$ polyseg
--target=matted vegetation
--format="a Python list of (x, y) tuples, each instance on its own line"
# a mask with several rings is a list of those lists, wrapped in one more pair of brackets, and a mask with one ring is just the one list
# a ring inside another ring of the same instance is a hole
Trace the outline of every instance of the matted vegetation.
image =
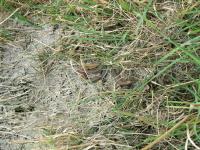
[[(71, 85), (72, 89), (76, 89), (74, 84), (73, 76), (77, 76), (84, 82), (79, 85), (89, 87), (89, 91), (80, 90), (76, 99), (72, 96), (70, 102), (65, 104), (68, 111), (67, 117), (61, 113), (51, 116), (51, 120), (45, 124), (36, 126), (43, 130), (43, 137), (39, 139), (19, 141), (15, 139), (14, 143), (22, 144), (33, 143), (39, 143), (48, 149), (126, 149), (170, 149), (200, 149), (200, 130), (199, 126), (200, 88), (200, 2), (196, 0), (165, 0), (112, 0), (108, 1), (103, 0), (1, 0), (1, 13), (5, 14), (0, 23), (0, 40), (2, 47), (2, 63), (3, 65), (3, 46), (13, 42), (24, 34), (22, 29), (38, 32), (48, 25), (53, 35), (59, 30), (59, 36), (52, 46), (41, 42), (43, 46), (38, 53), (28, 55), (39, 64), (36, 70), (38, 76), (42, 75), (45, 79), (50, 76), (59, 74), (59, 63), (67, 63), (69, 68), (75, 72), (69, 77), (67, 83)], [(34, 104), (39, 110), (44, 108), (40, 104), (47, 99), (35, 92), (35, 86), (30, 96), (35, 99)], [(8, 80), (0, 77), (2, 88)], [(1, 97), (5, 100), (5, 90)], [(58, 112), (60, 107), (52, 109)], [(61, 97), (58, 101), (65, 101)], [(23, 49), (28, 49), (26, 44)], [(51, 82), (51, 86), (59, 84), (55, 84)], [(60, 69), (61, 73), (65, 70)]]

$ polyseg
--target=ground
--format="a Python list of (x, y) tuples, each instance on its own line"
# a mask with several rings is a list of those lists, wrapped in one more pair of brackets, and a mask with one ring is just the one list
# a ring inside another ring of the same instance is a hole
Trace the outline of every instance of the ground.
[(200, 149), (199, 134), (199, 126), (200, 58), (200, 2), (195, 0), (185, 1), (176, 1), (172, 0), (166, 1), (144, 1), (115, 0), (111, 1), (101, 0), (20, 0), (16, 1), (10, 0), (0, 0), (0, 103), (0, 149), (4, 150), (33, 149), (82, 149), (86, 150), (101, 149), (117, 149), (121, 150), (138, 149)]

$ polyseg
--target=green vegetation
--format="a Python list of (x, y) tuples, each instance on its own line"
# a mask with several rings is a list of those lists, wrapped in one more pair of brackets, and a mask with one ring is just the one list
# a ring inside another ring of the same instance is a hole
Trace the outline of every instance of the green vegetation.
[[(76, 129), (81, 131), (79, 136), (77, 133), (71, 133), (56, 135), (56, 131), (45, 129), (46, 136), (44, 141), (48, 143), (50, 137), (49, 145), (54, 145), (55, 149), (67, 145), (69, 149), (97, 149), (103, 147), (100, 143), (105, 143), (105, 149), (167, 149), (194, 149), (200, 147), (200, 121), (199, 117), (200, 111), (200, 2), (197, 0), (186, 1), (180, 0), (175, 1), (171, 0), (167, 1), (137, 0), (57, 0), (21, 0), (17, 1), (11, 0), (0, 0), (2, 11), (10, 14), (18, 8), (20, 9), (7, 20), (17, 20), (18, 23), (35, 28), (41, 27), (46, 24), (50, 24), (57, 28), (63, 27), (63, 32), (69, 33), (59, 41), (60, 45), (59, 50), (54, 53), (45, 52), (40, 54), (37, 58), (41, 63), (43, 69), (47, 74), (51, 68), (44, 68), (53, 60), (61, 60), (66, 61), (70, 58), (78, 64), (98, 64), (105, 71), (115, 72), (116, 77), (120, 74), (125, 79), (115, 89), (105, 88), (95, 97), (102, 100), (110, 99), (113, 103), (107, 116), (102, 116), (102, 121), (95, 126), (85, 129)], [(2, 28), (0, 31), (0, 38), (4, 41), (11, 41), (14, 33)], [(94, 100), (83, 96), (81, 103), (86, 103)], [(100, 133), (104, 141), (98, 140)], [(78, 125), (82, 121), (75, 120)]]

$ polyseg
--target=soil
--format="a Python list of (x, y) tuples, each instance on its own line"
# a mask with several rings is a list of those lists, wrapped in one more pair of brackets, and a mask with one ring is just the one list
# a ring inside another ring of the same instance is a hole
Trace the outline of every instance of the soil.
[[(0, 150), (39, 149), (50, 149), (49, 145), (55, 147), (55, 144), (50, 144), (46, 138), (46, 137), (58, 134), (63, 134), (67, 133), (80, 134), (80, 132), (87, 132), (87, 129), (97, 125), (105, 117), (111, 117), (112, 113), (110, 113), (114, 104), (112, 99), (104, 97), (103, 100), (98, 93), (108, 90), (112, 91), (116, 88), (131, 87), (133, 82), (132, 80), (126, 80), (120, 76), (132, 74), (128, 71), (121, 72), (120, 75), (115, 73), (113, 75), (113, 70), (107, 70), (106, 75), (104, 74), (104, 81), (100, 80), (99, 75), (102, 76), (102, 72), (90, 70), (98, 68), (96, 64), (90, 64), (86, 66), (87, 74), (85, 75), (84, 68), (81, 68), (85, 76), (85, 78), (78, 70), (76, 62), (66, 57), (65, 59), (57, 59), (54, 57), (61, 46), (59, 44), (63, 36), (65, 36), (62, 26), (46, 25), (39, 29), (12, 24), (7, 26), (9, 29), (17, 32), (13, 32), (13, 37), (12, 41), (7, 42), (0, 44), (0, 115)], [(134, 71), (135, 78), (139, 79), (137, 76), (141, 78), (142, 73), (144, 78), (150, 72), (140, 68), (136, 68)], [(134, 81), (134, 85), (138, 84)]]
[[(51, 69), (47, 75), (41, 66), (43, 63), (38, 57), (41, 53), (51, 51), (58, 47), (57, 42), (62, 36), (62, 28), (55, 29), (53, 26), (48, 25), (38, 30), (26, 27), (17, 27), (19, 32), (16, 32), (14, 41), (0, 45), (1, 48), (0, 53), (1, 59), (0, 70), (1, 74), (0, 79), (0, 96), (1, 94), (0, 106), (0, 150), (38, 149), (42, 147), (46, 149), (46, 145), (35, 142), (44, 137), (44, 128), (53, 127), (59, 127), (56, 132), (59, 133), (67, 132), (67, 130), (73, 130), (69, 125), (71, 126), (71, 120), (82, 117), (87, 125), (89, 120), (90, 123), (98, 121), (99, 117), (103, 112), (92, 115), (94, 111), (98, 112), (98, 109), (92, 110), (93, 106), (97, 105), (97, 101), (88, 103), (87, 106), (83, 103), (81, 105), (79, 101), (81, 97), (91, 97), (95, 95), (101, 87), (96, 84), (87, 82), (88, 81), (82, 79), (75, 71), (73, 67), (74, 62), (69, 60), (70, 61), (57, 60), (53, 62), (49, 59), (48, 64)], [(91, 107), (89, 112), (85, 107)], [(100, 103), (98, 107), (104, 105)], [(75, 123), (73, 128), (76, 128)]]

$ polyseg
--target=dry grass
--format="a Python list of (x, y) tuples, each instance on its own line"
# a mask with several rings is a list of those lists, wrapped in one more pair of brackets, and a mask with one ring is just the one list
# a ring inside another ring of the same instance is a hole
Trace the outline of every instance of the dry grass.
[[(28, 140), (15, 138), (15, 142), (22, 143), (36, 142), (45, 147), (56, 149), (190, 149), (199, 148), (199, 93), (199, 72), (200, 60), (199, 56), (200, 38), (200, 3), (196, 1), (135, 1), (123, 0), (105, 1), (79, 0), (19, 1), (1, 1), (2, 9), (8, 16), (1, 22), (2, 26), (0, 35), (4, 42), (2, 46), (5, 50), (5, 45), (12, 44), (17, 45), (20, 36), (24, 37), (20, 29), (26, 29), (24, 36), (32, 30), (30, 39), (34, 41), (24, 47), (25, 52), (32, 50), (25, 56), (35, 61), (35, 77), (37, 81), (31, 82), (35, 87), (31, 88), (27, 100), (34, 100), (35, 109), (32, 114), (38, 113), (40, 117), (45, 115), (46, 119), (42, 120), (38, 119), (35, 126), (45, 134), (41, 137)], [(3, 86), (8, 85), (8, 79), (1, 80)], [(39, 34), (33, 34), (35, 29)], [(3, 50), (1, 58), (5, 57)], [(54, 42), (47, 42), (43, 39), (49, 40)], [(12, 26), (13, 22), (17, 24)], [(37, 43), (35, 47), (33, 43)], [(2, 64), (6, 63), (2, 60)]]

